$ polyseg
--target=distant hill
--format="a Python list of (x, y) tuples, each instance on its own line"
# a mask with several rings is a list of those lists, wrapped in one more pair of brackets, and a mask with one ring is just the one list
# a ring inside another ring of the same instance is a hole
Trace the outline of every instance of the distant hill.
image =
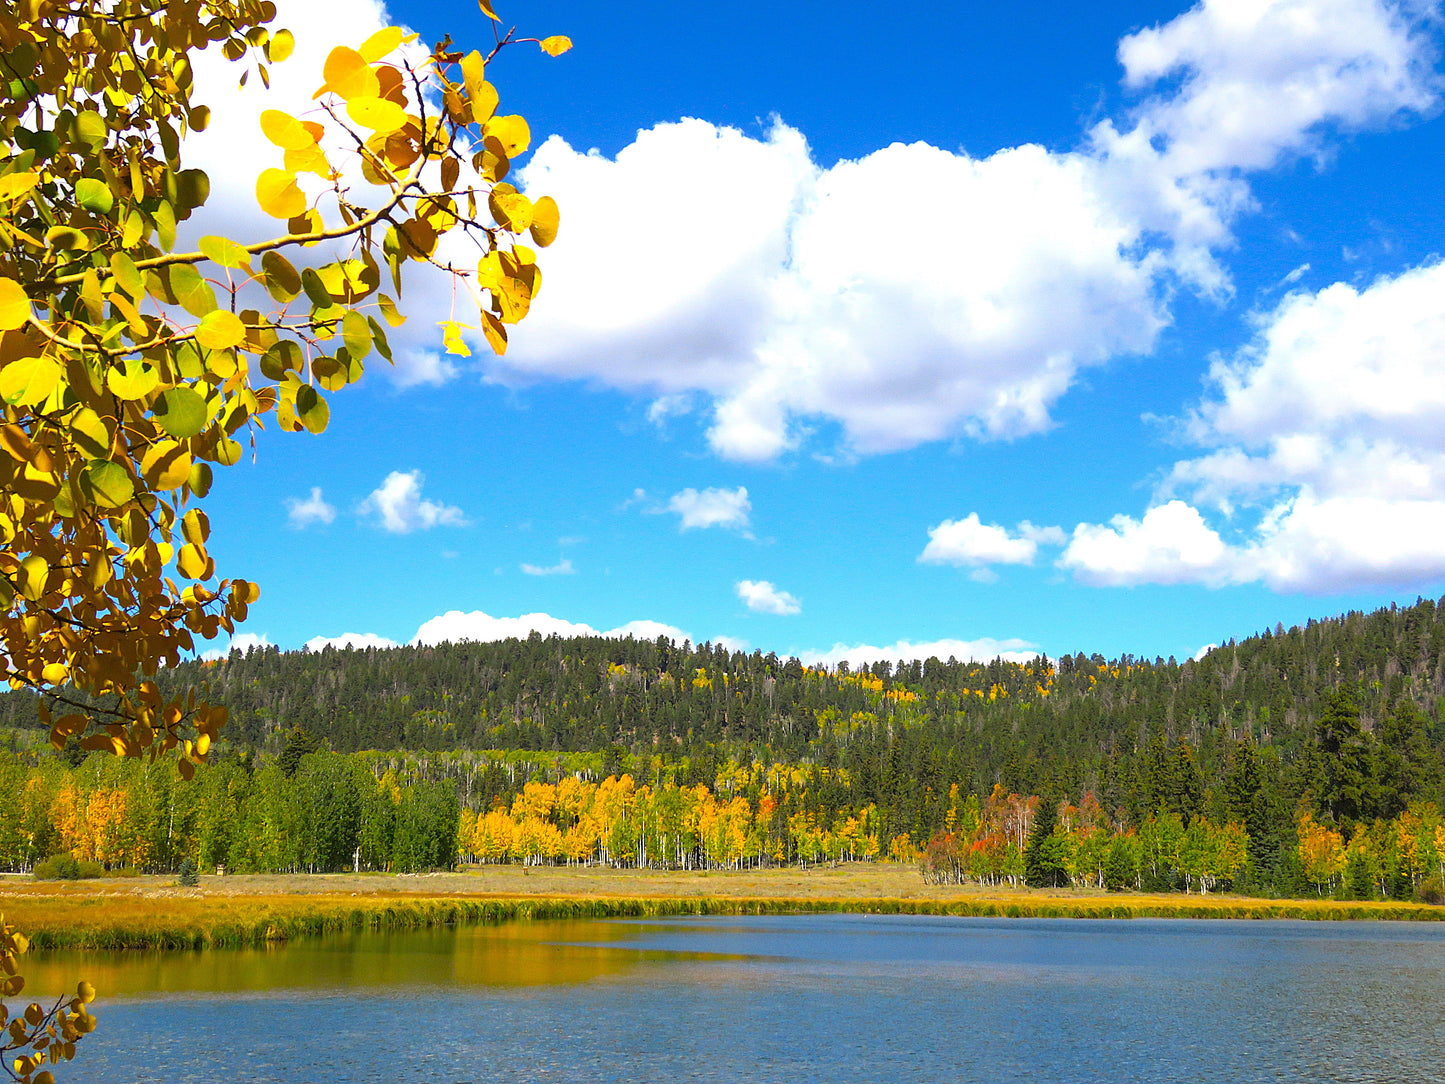
[[(1075, 655), (1022, 663), (930, 660), (824, 672), (771, 654), (733, 652), (716, 645), (597, 638), (548, 638), (311, 653), (263, 649), (211, 663), (189, 663), (161, 676), (164, 686), (209, 682), (212, 698), (230, 707), (229, 744), (278, 753), (284, 732), (299, 725), (339, 751), (509, 749), (714, 758), (747, 746), (780, 760), (854, 766), (867, 779), (867, 765), (897, 765), (917, 779), (986, 794), (996, 782), (1018, 792), (1108, 790), (1108, 777), (1155, 740), (1188, 746), (1206, 785), (1219, 776), (1229, 744), (1242, 739), (1273, 748), (1288, 762), (1308, 743), (1329, 696), (1343, 684), (1353, 684), (1364, 730), (1374, 733), (1397, 706), (1408, 702), (1422, 713), (1426, 737), (1437, 753), (1445, 739), (1441, 718), (1445, 679), (1445, 608), (1430, 599), (1411, 606), (1351, 613), (1229, 642), (1192, 661)], [(0, 697), (0, 725), (36, 727), (32, 697), (14, 693)]]

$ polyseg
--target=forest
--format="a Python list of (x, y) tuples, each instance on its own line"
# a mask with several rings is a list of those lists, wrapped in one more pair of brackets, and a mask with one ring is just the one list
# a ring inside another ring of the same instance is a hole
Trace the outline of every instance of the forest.
[(112, 865), (171, 869), (182, 859), (239, 870), (423, 869), (464, 861), (601, 862), (676, 867), (858, 860), (917, 861), (932, 880), (1402, 898), (1438, 892), (1445, 841), (1438, 812), (1445, 792), (1445, 610), (1424, 598), (1411, 606), (1353, 613), (1227, 642), (1197, 660), (1074, 655), (985, 664), (934, 659), (823, 669), (789, 659), (685, 642), (552, 638), (310, 653), (264, 649), (160, 672), (162, 692), (203, 684), (231, 716), (208, 768), (187, 782), (161, 767), (50, 748), (29, 693), (0, 696), (0, 731), (10, 748), (0, 772), (0, 792), (18, 795), (0, 823), (0, 864), (22, 869), (57, 848)]

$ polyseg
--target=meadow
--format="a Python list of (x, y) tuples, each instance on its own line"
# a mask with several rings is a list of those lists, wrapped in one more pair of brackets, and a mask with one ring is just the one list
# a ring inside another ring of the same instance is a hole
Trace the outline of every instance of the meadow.
[(29, 935), (35, 948), (121, 949), (243, 947), (350, 930), (419, 928), (455, 924), (475, 925), (542, 919), (841, 912), (1041, 918), (1139, 919), (1162, 918), (1358, 920), (1443, 920), (1445, 908), (1408, 902), (1263, 899), (1229, 895), (1189, 896), (1127, 892), (1102, 894), (1067, 889), (1043, 890), (926, 885), (912, 866), (853, 862), (843, 867), (688, 873), (580, 867), (487, 867), (478, 871), (423, 875), (357, 874), (203, 876), (198, 887), (185, 888), (163, 875), (58, 884), (11, 876), (0, 881), (0, 912)]

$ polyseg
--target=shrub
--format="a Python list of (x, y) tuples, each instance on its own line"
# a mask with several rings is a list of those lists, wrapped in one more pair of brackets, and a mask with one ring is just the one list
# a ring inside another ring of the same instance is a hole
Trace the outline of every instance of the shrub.
[(60, 853), (38, 862), (33, 869), (33, 876), (39, 880), (71, 880), (100, 878), (104, 872), (99, 863), (88, 860), (77, 860), (71, 853)]
[(1445, 904), (1445, 882), (1440, 875), (1436, 874), (1425, 881), (1416, 889), (1416, 897), (1419, 902), (1437, 905)]

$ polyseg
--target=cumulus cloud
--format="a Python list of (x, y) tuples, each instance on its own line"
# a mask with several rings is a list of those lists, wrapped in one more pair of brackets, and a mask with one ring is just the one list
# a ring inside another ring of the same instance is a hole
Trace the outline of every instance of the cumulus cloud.
[(365, 650), (369, 648), (384, 649), (399, 647), (397, 642), (385, 637), (369, 633), (356, 633), (348, 632), (336, 637), (314, 637), (305, 642), (302, 650), (318, 653), (329, 647), (339, 650)]
[[(1159, 492), (1159, 503), (1138, 520), (1119, 515), (1108, 524), (1078, 526), (1060, 563), (1089, 583), (1197, 582), (1212, 585), (1259, 581), (1277, 590), (1322, 593), (1364, 588), (1403, 587), (1445, 577), (1445, 387), (1439, 360), (1445, 353), (1445, 263), (1436, 261), (1361, 288), (1341, 283), (1289, 296), (1261, 318), (1256, 339), (1236, 355), (1215, 361), (1210, 373), (1212, 393), (1186, 420), (1184, 434), (1206, 448), (1205, 454), (1175, 463)], [(1220, 516), (1218, 527), (1208, 526), (1205, 510)]]
[(532, 576), (573, 575), (576, 571), (569, 558), (563, 558), (558, 564), (551, 566), (541, 566), (525, 563), (520, 564), (520, 568), (523, 573)]
[(795, 596), (779, 589), (769, 581), (740, 580), (735, 587), (737, 597), (743, 601), (749, 610), (781, 616), (794, 615), (801, 612), (801, 603)]
[(428, 620), (420, 626), (411, 643), (425, 645), (447, 642), (488, 642), (511, 638), (525, 639), (534, 631), (545, 637), (553, 635), (564, 637), (593, 636), (655, 640), (659, 636), (666, 636), (679, 642), (690, 637), (684, 632), (672, 626), (649, 620), (632, 621), (613, 629), (602, 631), (584, 623), (575, 623), (543, 613), (532, 613), (514, 617), (495, 617), (480, 611), (465, 612), (453, 610)]
[[(1167, 299), (1180, 281), (1223, 297), (1230, 286), (1216, 255), (1231, 243), (1232, 222), (1253, 203), (1245, 176), (1296, 154), (1323, 155), (1334, 132), (1376, 126), (1434, 108), (1437, 92), (1425, 6), (1366, 0), (1205, 0), (1173, 21), (1129, 35), (1118, 45), (1124, 85), (1138, 96), (1132, 108), (1094, 126), (1072, 151), (1022, 145), (975, 156), (922, 144), (886, 146), (853, 161), (817, 162), (803, 134), (780, 120), (758, 138), (696, 118), (655, 125), (611, 158), (550, 138), (517, 173), (528, 192), (553, 194), (564, 206), (564, 229), (543, 262), (548, 284), (504, 359), (478, 347), (477, 365), (493, 381), (579, 380), (647, 396), (654, 422), (694, 408), (719, 456), (766, 461), (833, 427), (850, 452), (882, 452), (961, 434), (988, 440), (1039, 432), (1081, 369), (1119, 356), (1148, 354), (1170, 317)], [(197, 65), (197, 91), (214, 109), (211, 128), (187, 140), (186, 159), (211, 173), (216, 209), (184, 227), (192, 232), (268, 236), (277, 225), (252, 207), (254, 175), (280, 155), (260, 134), (256, 119), (264, 107), (304, 113), (339, 23), (358, 41), (388, 21), (376, 0), (313, 4), (281, 0), (278, 22), (297, 31), (296, 54), (272, 69), (273, 91), (234, 88), (238, 69), (214, 54)], [(451, 293), (439, 271), (416, 264), (406, 306), (414, 317), (392, 333), (399, 382), (440, 384), (457, 377), (460, 367), (439, 354), (435, 321), (447, 318)], [(596, 285), (615, 281), (616, 222), (667, 223), (629, 236), (629, 258), (648, 270), (648, 288), (619, 296)], [(859, 242), (857, 222), (874, 220), (891, 195), (910, 209), (883, 247)]]
[(422, 498), (421, 492), (424, 476), (420, 471), (415, 470), (408, 472), (392, 471), (379, 487), (362, 502), (358, 509), (360, 515), (371, 520), (378, 526), (392, 533), (408, 533), (415, 530), (424, 530), (439, 526), (466, 526), (467, 521), (461, 509)]
[[(583, 379), (656, 397), (655, 405), (693, 394), (711, 403), (710, 444), (719, 455), (740, 460), (766, 460), (798, 446), (815, 420), (832, 421), (853, 452), (882, 452), (948, 436), (1011, 437), (1047, 429), (1052, 406), (1086, 366), (1150, 350), (1169, 317), (1166, 297), (1179, 281), (1222, 297), (1230, 285), (1216, 254), (1232, 243), (1232, 222), (1253, 203), (1245, 176), (1294, 155), (1323, 153), (1333, 132), (1382, 124), (1432, 108), (1437, 94), (1424, 12), (1368, 0), (1281, 0), (1250, 5), (1208, 0), (1173, 21), (1124, 38), (1119, 47), (1125, 85), (1141, 96), (1129, 113), (1100, 122), (1072, 152), (1024, 144), (979, 157), (920, 144), (884, 147), (853, 162), (818, 163), (800, 132), (779, 121), (759, 139), (694, 118), (650, 128), (612, 159), (548, 139), (521, 173), (527, 189), (554, 193), (568, 209), (567, 231), (548, 255), (548, 293), (507, 358), (487, 362), (493, 379)], [(614, 224), (620, 218), (668, 222), (633, 239), (635, 259), (659, 272), (623, 305), (595, 285), (612, 275)], [(875, 218), (884, 192), (906, 192), (910, 223), (890, 233), (886, 252), (858, 241), (856, 224)]]
[(917, 559), (922, 562), (980, 567), (995, 564), (1033, 564), (1040, 543), (1063, 545), (1066, 537), (1059, 527), (1035, 527), (1027, 521), (1019, 524), (1015, 534), (1000, 526), (983, 524), (976, 512), (960, 520), (945, 520), (928, 531), (930, 541)]
[(952, 658), (962, 661), (988, 662), (998, 658), (1013, 662), (1028, 662), (1041, 654), (1036, 645), (1024, 640), (1013, 638), (1000, 641), (988, 638), (969, 641), (946, 639), (915, 643), (905, 640), (886, 646), (835, 644), (831, 649), (802, 651), (798, 656), (801, 662), (811, 665), (835, 666), (842, 660), (854, 667), (869, 665), (882, 661), (902, 661), (925, 660), (935, 657), (945, 661)]
[(335, 518), (335, 508), (324, 500), (321, 487), (312, 487), (308, 499), (288, 498), (284, 502), (288, 510), (288, 520), (294, 528), (303, 529), (314, 524), (331, 524)]
[(751, 504), (746, 487), (740, 486), (734, 490), (710, 488), (699, 491), (689, 487), (673, 495), (668, 502), (667, 510), (680, 516), (680, 530), (699, 528), (719, 527), (746, 532), (750, 526)]

